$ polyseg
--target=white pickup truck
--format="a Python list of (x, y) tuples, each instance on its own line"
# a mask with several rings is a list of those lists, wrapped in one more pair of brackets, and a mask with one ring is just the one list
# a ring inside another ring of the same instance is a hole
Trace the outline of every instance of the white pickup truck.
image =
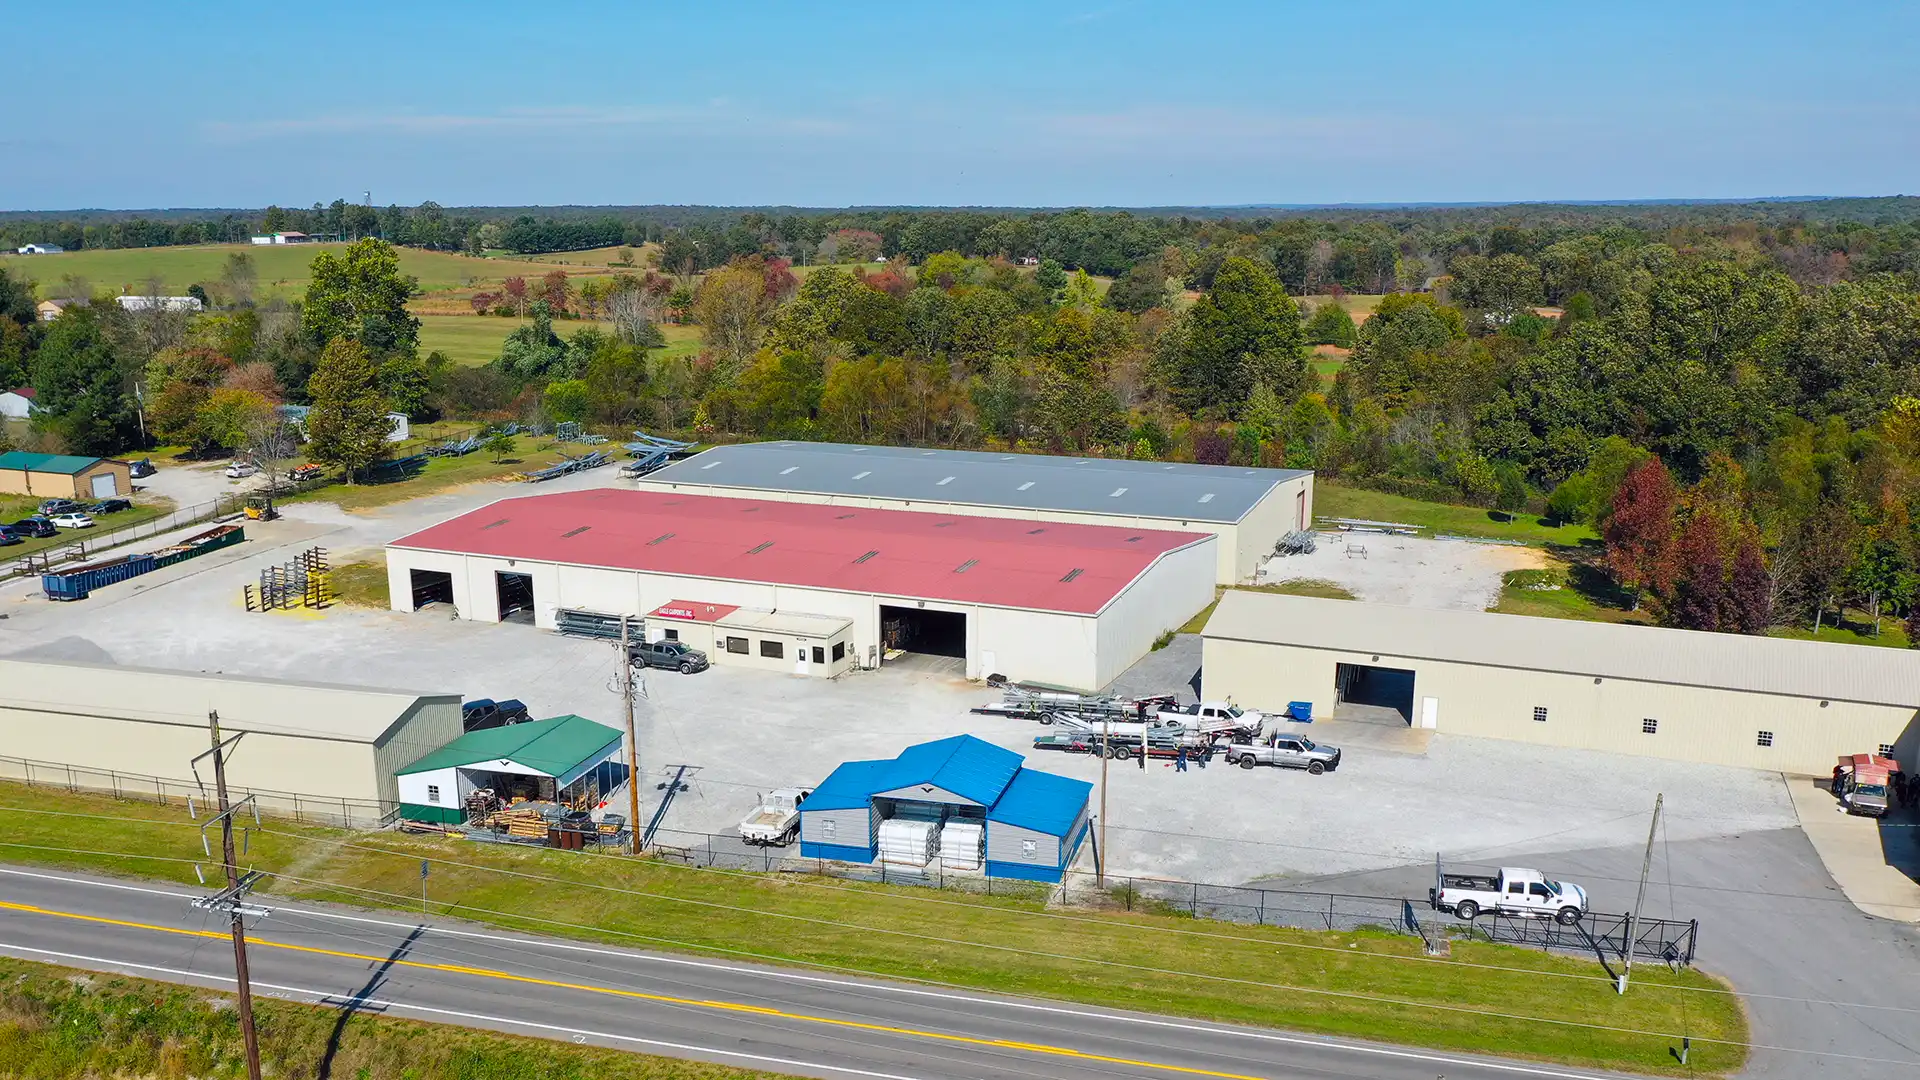
[(1223, 733), (1244, 733), (1249, 735), (1258, 733), (1264, 721), (1263, 714), (1228, 703), (1215, 701), (1198, 703), (1170, 709), (1161, 709), (1155, 715), (1158, 724), (1183, 731), (1209, 735)]
[(811, 789), (789, 788), (772, 791), (763, 797), (759, 806), (742, 820), (738, 830), (746, 843), (757, 846), (783, 846), (789, 843), (798, 831), (800, 806), (811, 792)]
[(1436, 888), (1430, 892), (1430, 902), (1435, 909), (1452, 913), (1465, 920), (1472, 920), (1483, 912), (1537, 918), (1552, 918), (1561, 924), (1570, 926), (1578, 923), (1588, 910), (1588, 896), (1581, 885), (1548, 879), (1537, 869), (1502, 867), (1496, 876), (1450, 874), (1437, 870)]

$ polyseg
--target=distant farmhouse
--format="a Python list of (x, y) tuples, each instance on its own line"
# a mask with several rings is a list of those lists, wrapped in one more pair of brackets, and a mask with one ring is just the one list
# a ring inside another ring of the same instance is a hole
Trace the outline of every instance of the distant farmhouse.
[(18, 248), (17, 253), (23, 255), (48, 254), (55, 254), (64, 253), (64, 247), (52, 244), (27, 244)]
[(22, 387), (0, 393), (0, 418), (23, 420), (28, 418), (35, 405), (35, 391), (28, 387)]
[(302, 232), (276, 232), (271, 234), (250, 236), (250, 242), (254, 245), (272, 245), (301, 244), (318, 242), (318, 238)]
[(38, 320), (44, 322), (50, 322), (60, 317), (68, 307), (82, 303), (82, 301), (70, 299), (51, 299), (38, 302), (36, 306), (36, 312)]
[(129, 312), (140, 312), (160, 308), (170, 312), (199, 312), (204, 308), (199, 298), (191, 296), (169, 296), (121, 295), (115, 299), (123, 309)]

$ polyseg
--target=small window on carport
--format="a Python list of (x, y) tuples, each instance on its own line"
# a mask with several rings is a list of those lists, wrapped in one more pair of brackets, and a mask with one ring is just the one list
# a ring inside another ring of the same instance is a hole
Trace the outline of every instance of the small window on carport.
[(1659, 722), (1656, 718), (1643, 718), (1642, 725), (1642, 730), (1644, 734), (1657, 734)]

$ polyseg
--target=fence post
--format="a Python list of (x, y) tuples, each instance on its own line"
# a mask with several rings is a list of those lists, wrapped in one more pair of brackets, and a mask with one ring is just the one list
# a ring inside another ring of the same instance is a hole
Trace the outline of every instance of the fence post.
[(1331, 931), (1335, 928), (1335, 918), (1334, 914), (1335, 906), (1335, 894), (1329, 894), (1328, 897), (1329, 902), (1328, 907), (1327, 920), (1328, 930)]
[(74, 778), (73, 768), (70, 764), (66, 766), (67, 782), (67, 787), (70, 792), (77, 793), (78, 789), (77, 784)]
[(1264, 926), (1265, 889), (1259, 891), (1258, 925)]

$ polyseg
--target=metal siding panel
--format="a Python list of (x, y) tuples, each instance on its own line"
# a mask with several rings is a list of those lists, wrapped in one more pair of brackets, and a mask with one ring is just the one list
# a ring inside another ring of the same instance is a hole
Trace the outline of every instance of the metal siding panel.
[[(1006, 863), (1057, 867), (1059, 863), (1061, 838), (1047, 833), (989, 820), (986, 831), (988, 860)], [(1022, 852), (1022, 841), (1035, 841), (1035, 852), (1031, 857)]]

